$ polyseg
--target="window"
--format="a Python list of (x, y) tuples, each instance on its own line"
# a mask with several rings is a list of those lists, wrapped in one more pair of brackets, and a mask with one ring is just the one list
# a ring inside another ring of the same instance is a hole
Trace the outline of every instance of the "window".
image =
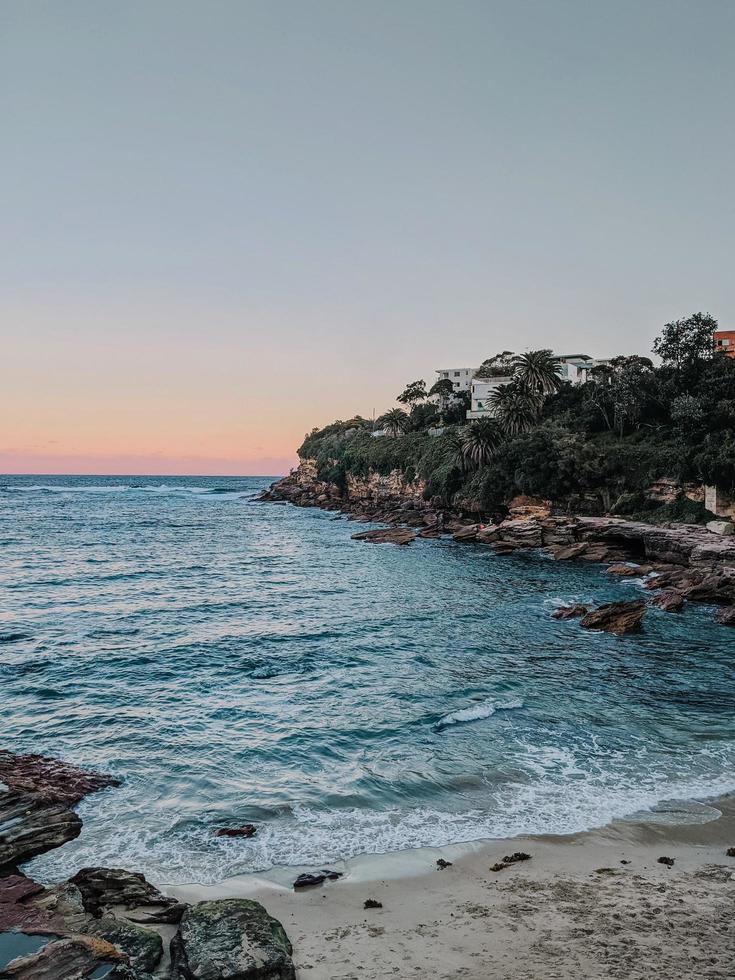
[(460, 371), (454, 371), (454, 377), (460, 377)]

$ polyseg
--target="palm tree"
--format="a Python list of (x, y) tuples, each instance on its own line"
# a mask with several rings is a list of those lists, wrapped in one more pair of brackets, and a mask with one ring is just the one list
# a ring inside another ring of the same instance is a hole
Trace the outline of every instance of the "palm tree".
[(561, 387), (562, 380), (558, 374), (560, 363), (558, 359), (554, 357), (551, 350), (545, 349), (539, 349), (515, 356), (512, 361), (514, 378), (531, 391), (543, 396), (553, 393)]
[(478, 468), (489, 463), (498, 446), (502, 440), (502, 433), (497, 422), (491, 419), (481, 419), (470, 423), (460, 436), (460, 449), (465, 468)]
[(392, 436), (397, 436), (402, 433), (406, 432), (409, 426), (409, 416), (401, 409), (396, 408), (390, 410), (377, 420), (377, 424)]
[(509, 436), (518, 435), (530, 429), (537, 420), (541, 404), (542, 398), (539, 394), (529, 389), (518, 380), (511, 383), (499, 386), (490, 393), (489, 400), (493, 409), (495, 417), (502, 431)]

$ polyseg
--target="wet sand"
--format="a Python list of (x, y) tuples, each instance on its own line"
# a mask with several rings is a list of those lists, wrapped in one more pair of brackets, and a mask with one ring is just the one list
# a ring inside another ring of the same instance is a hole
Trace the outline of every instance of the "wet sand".
[[(529, 837), (357, 858), (333, 867), (346, 873), (341, 880), (295, 893), (290, 886), (300, 869), (282, 869), (264, 876), (239, 876), (212, 886), (170, 886), (164, 890), (186, 901), (233, 896), (256, 898), (283, 923), (293, 943), (298, 980), (385, 980), (389, 978), (488, 980), (556, 980), (682, 978), (732, 978), (735, 974), (735, 858), (726, 857), (726, 848), (735, 846), (735, 795), (711, 803), (723, 816), (703, 824), (671, 825), (649, 821), (619, 821), (603, 829), (565, 837)], [(489, 868), (505, 856), (519, 850), (532, 854), (532, 858), (494, 873)], [(365, 899), (380, 901), (383, 908), (365, 910)], [(673, 868), (656, 862), (661, 855), (676, 859)], [(439, 871), (435, 863), (440, 856), (453, 864)]]

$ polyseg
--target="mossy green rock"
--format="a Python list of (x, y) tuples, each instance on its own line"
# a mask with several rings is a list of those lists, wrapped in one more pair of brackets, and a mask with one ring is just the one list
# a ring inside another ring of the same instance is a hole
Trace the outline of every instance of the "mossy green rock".
[(199, 903), (185, 911), (180, 924), (180, 940), (187, 970), (192, 980), (295, 980), (295, 972), (291, 957), (292, 947), (280, 922), (269, 915), (264, 907), (255, 901), (240, 899), (224, 899)]

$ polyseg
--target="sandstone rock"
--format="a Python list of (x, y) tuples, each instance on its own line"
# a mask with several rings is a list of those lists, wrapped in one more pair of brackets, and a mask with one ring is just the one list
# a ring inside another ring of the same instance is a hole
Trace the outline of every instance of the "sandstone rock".
[(719, 624), (735, 627), (735, 607), (731, 607), (725, 608), (719, 610), (715, 617), (715, 621)]
[(711, 532), (727, 537), (735, 535), (735, 523), (728, 521), (711, 521), (706, 524), (707, 529)]
[(165, 896), (154, 886), (149, 883), (141, 873), (127, 871), (122, 869), (95, 868), (82, 868), (68, 881), (79, 890), (85, 910), (95, 916), (100, 914), (102, 909), (118, 906), (131, 909), (141, 906), (165, 906), (174, 904), (176, 900)]
[(607, 570), (607, 574), (623, 577), (632, 577), (641, 576), (649, 574), (652, 569), (650, 565), (636, 565), (624, 563), (610, 565)]
[(125, 961), (120, 953), (111, 945), (103, 941), (83, 936), (77, 936), (51, 941), (35, 954), (16, 959), (6, 966), (1, 975), (4, 980), (79, 980), (90, 977), (102, 966)]
[(284, 929), (258, 902), (244, 899), (224, 899), (198, 903), (187, 910), (182, 919), (179, 932), (180, 938), (172, 952), (176, 973), (172, 973), (172, 980), (295, 980), (295, 969), (291, 958), (292, 948)]
[(620, 635), (632, 632), (640, 629), (645, 610), (645, 603), (641, 600), (607, 603), (588, 613), (581, 619), (581, 626), (585, 628), (605, 631)]
[(406, 545), (415, 539), (416, 535), (414, 530), (403, 528), (381, 528), (353, 534), (352, 539), (363, 541), (370, 543), (391, 543), (401, 545)]
[(14, 866), (74, 839), (79, 835), (82, 825), (81, 819), (64, 804), (50, 801), (38, 793), (0, 792), (0, 868), (9, 865)]
[(539, 519), (548, 517), (550, 515), (552, 506), (551, 502), (542, 498), (534, 497), (524, 495), (520, 495), (513, 498), (508, 505), (508, 509), (511, 516), (523, 518), (533, 517)]
[(586, 615), (589, 611), (588, 607), (582, 604), (574, 604), (570, 606), (564, 606), (556, 608), (551, 614), (553, 618), (563, 620), (581, 617)]
[(681, 593), (673, 589), (669, 589), (662, 592), (651, 600), (651, 604), (667, 612), (677, 612), (681, 610), (684, 604), (684, 598)]
[(35, 754), (25, 755), (17, 755), (0, 749), (0, 783), (4, 783), (11, 790), (35, 793), (49, 801), (72, 806), (88, 795), (107, 787), (120, 785), (120, 780), (110, 776), (89, 772), (59, 760)]
[(554, 559), (558, 561), (564, 561), (575, 560), (583, 556), (589, 547), (588, 542), (579, 542), (574, 544), (563, 546), (556, 546), (552, 545), (547, 548), (547, 552), (551, 554)]
[(495, 524), (489, 524), (479, 529), (476, 536), (476, 541), (484, 543), (489, 543), (496, 540), (499, 534), (499, 526)]
[(131, 921), (142, 924), (178, 924), (189, 905), (185, 903), (174, 902), (174, 903), (158, 911), (145, 915), (130, 915), (126, 917)]
[(460, 542), (474, 541), (477, 537), (480, 526), (479, 524), (474, 524), (461, 528), (454, 532), (453, 536), (453, 540)]
[(508, 519), (502, 522), (497, 528), (498, 533), (496, 540), (500, 543), (518, 548), (540, 548), (543, 543), (543, 531), (540, 522), (532, 517), (527, 519)]

